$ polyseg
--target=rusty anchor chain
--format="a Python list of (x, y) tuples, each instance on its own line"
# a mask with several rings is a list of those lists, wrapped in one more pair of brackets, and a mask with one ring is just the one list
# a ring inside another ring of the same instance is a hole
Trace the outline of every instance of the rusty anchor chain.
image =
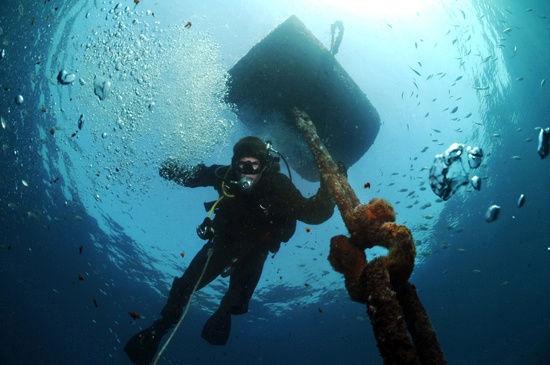
[[(406, 226), (395, 223), (396, 217), (393, 207), (386, 200), (374, 198), (367, 204), (362, 204), (324, 145), (318, 135), (314, 124), (306, 113), (294, 107), (292, 111), (295, 118), (295, 122), (312, 152), (323, 181), (341, 213), (350, 237), (343, 235), (334, 236), (331, 240), (328, 260), (336, 271), (344, 275), (346, 288), (352, 300), (366, 305), (381, 356), (386, 364), (447, 364), (428, 316), (417, 294), (415, 287), (408, 281), (413, 270), (416, 251), (411, 232)], [(368, 262), (364, 249), (380, 246), (388, 248), (388, 254)]]

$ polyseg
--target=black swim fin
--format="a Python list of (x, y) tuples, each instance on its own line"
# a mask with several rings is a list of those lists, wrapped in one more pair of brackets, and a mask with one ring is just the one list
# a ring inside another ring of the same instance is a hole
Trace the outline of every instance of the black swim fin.
[(147, 365), (151, 363), (156, 353), (163, 336), (169, 331), (171, 325), (161, 320), (156, 320), (153, 325), (141, 331), (130, 339), (125, 346), (124, 350), (132, 362), (139, 365)]
[(210, 317), (204, 326), (201, 335), (202, 338), (212, 345), (226, 345), (230, 332), (231, 328), (231, 314), (227, 311), (222, 311), (218, 310)]

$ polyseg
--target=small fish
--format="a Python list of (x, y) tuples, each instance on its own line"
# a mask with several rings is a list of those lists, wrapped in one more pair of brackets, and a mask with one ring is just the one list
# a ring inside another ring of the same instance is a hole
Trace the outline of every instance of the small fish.
[(132, 318), (134, 320), (141, 319), (141, 318), (140, 314), (136, 313), (138, 312), (132, 311), (130, 312), (129, 313), (129, 314)]
[(460, 248), (456, 250), (456, 251), (460, 253), (464, 253), (467, 251), (463, 248)]
[(441, 133), (442, 132), (438, 129), (432, 129), (433, 131), (437, 133)]
[(409, 68), (419, 76), (421, 76), (421, 74), (416, 70), (409, 66)]
[(525, 195), (523, 194), (521, 194), (518, 199), (517, 204), (518, 208), (520, 208), (524, 205), (525, 201)]
[(83, 246), (81, 245), (79, 248), (79, 254), (82, 254), (83, 250)]
[(464, 77), (462, 76), (458, 76), (455, 80), (455, 82), (460, 80)]
[(84, 116), (85, 115), (81, 114), (78, 121), (78, 129), (81, 130), (82, 130), (82, 129), (84, 122)]
[(507, 34), (511, 32), (513, 30), (511, 28), (507, 28), (503, 30), (503, 33)]
[(421, 153), (423, 153), (427, 150), (428, 150), (429, 147), (427, 146), (425, 147), (421, 150)]
[(429, 116), (429, 112), (427, 112), (424, 117), (425, 118)]
[(540, 85), (540, 89), (542, 89), (546, 82), (546, 79), (542, 79)]
[(467, 114), (464, 118), (466, 118), (464, 119), (471, 117), (472, 115), (472, 113)]
[(517, 160), (521, 160), (521, 156), (515, 155), (511, 157), (512, 159)]
[(453, 114), (458, 110), (458, 106), (454, 107), (451, 111), (451, 114)]

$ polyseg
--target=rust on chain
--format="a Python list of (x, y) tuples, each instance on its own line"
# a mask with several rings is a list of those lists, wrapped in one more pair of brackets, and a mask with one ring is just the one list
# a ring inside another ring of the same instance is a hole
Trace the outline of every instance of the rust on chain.
[[(306, 113), (294, 107), (293, 112), (295, 121), (312, 153), (323, 181), (340, 212), (350, 236), (339, 235), (331, 238), (329, 260), (335, 270), (343, 274), (345, 279), (345, 285), (351, 299), (366, 305), (381, 356), (386, 364), (447, 364), (430, 321), (413, 285), (408, 282), (413, 269), (416, 250), (412, 234), (406, 226), (395, 223), (396, 215), (392, 206), (386, 200), (374, 198), (367, 204), (362, 204), (348, 182), (345, 174), (339, 168), (318, 136), (315, 126)], [(388, 248), (388, 254), (368, 262), (364, 249), (380, 246)]]

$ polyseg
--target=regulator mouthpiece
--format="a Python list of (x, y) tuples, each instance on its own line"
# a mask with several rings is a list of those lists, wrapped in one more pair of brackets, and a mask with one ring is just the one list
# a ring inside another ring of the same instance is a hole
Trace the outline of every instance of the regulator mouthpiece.
[(239, 189), (242, 191), (249, 191), (252, 189), (254, 182), (254, 181), (252, 178), (248, 177), (242, 177), (238, 182)]

